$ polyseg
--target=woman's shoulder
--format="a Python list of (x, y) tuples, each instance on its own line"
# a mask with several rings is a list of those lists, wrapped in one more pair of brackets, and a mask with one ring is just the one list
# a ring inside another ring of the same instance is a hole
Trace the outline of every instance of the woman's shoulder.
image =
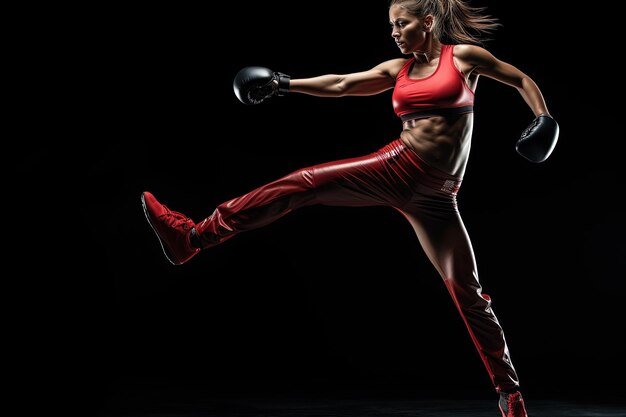
[(397, 74), (401, 71), (403, 67), (413, 60), (411, 56), (410, 58), (396, 58), (385, 61), (378, 65), (377, 67), (387, 73), (394, 78), (396, 78)]
[(462, 60), (471, 59), (475, 57), (490, 53), (483, 47), (478, 45), (470, 44), (455, 44), (457, 45), (452, 45), (452, 49), (454, 57)]
[(413, 60), (413, 56), (408, 58), (396, 58), (390, 59), (378, 65), (384, 67), (389, 68), (401, 68), (408, 63), (408, 62)]

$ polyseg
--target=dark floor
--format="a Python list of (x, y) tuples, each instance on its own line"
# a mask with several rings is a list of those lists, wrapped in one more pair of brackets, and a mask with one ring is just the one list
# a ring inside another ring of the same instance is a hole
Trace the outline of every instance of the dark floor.
[[(99, 415), (115, 417), (145, 417), (149, 416), (170, 417), (194, 417), (198, 416), (219, 417), (392, 417), (499, 417), (496, 402), (483, 400), (443, 401), (418, 400), (414, 401), (371, 401), (367, 400), (335, 401), (316, 401), (292, 399), (247, 399), (235, 402), (219, 400), (208, 400), (204, 403), (190, 404), (162, 403), (159, 407), (149, 407), (143, 410), (122, 410), (106, 412)], [(626, 406), (581, 404), (575, 402), (553, 401), (542, 400), (528, 404), (527, 411), (531, 417), (626, 417)]]
[[(103, 398), (102, 406), (94, 415), (100, 417), (410, 417), (501, 417), (497, 405), (497, 394), (456, 389), (448, 392), (421, 389), (411, 396), (407, 387), (399, 388), (396, 393), (383, 389), (362, 388), (315, 390), (295, 388), (281, 390), (274, 387), (260, 387), (257, 393), (247, 387), (238, 392), (230, 387), (220, 388), (185, 384), (174, 386), (170, 384), (129, 384), (115, 386), (107, 398)], [(524, 396), (529, 417), (626, 417), (626, 399), (621, 399), (619, 390), (598, 395), (580, 390), (556, 394), (555, 398), (528, 393)]]

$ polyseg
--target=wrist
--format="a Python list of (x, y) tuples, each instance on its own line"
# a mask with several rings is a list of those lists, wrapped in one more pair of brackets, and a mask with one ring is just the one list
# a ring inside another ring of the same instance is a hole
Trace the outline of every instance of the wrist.
[(283, 95), (287, 94), (290, 90), (290, 76), (286, 74), (278, 72), (276, 73), (278, 80), (278, 84), (277, 88), (278, 92), (278, 95)]

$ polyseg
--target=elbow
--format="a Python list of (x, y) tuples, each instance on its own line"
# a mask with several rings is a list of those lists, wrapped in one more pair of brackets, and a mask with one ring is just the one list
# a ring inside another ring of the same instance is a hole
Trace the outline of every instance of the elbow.
[(342, 97), (348, 95), (349, 95), (349, 86), (345, 81), (343, 78), (339, 78), (334, 84), (332, 87), (333, 96), (334, 95), (338, 97)]

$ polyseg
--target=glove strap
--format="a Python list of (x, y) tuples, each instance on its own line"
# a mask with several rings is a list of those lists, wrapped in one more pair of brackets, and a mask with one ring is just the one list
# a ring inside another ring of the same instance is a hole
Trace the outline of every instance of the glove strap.
[(288, 93), (290, 88), (290, 76), (286, 74), (279, 72), (277, 72), (278, 78), (278, 96), (282, 96)]

